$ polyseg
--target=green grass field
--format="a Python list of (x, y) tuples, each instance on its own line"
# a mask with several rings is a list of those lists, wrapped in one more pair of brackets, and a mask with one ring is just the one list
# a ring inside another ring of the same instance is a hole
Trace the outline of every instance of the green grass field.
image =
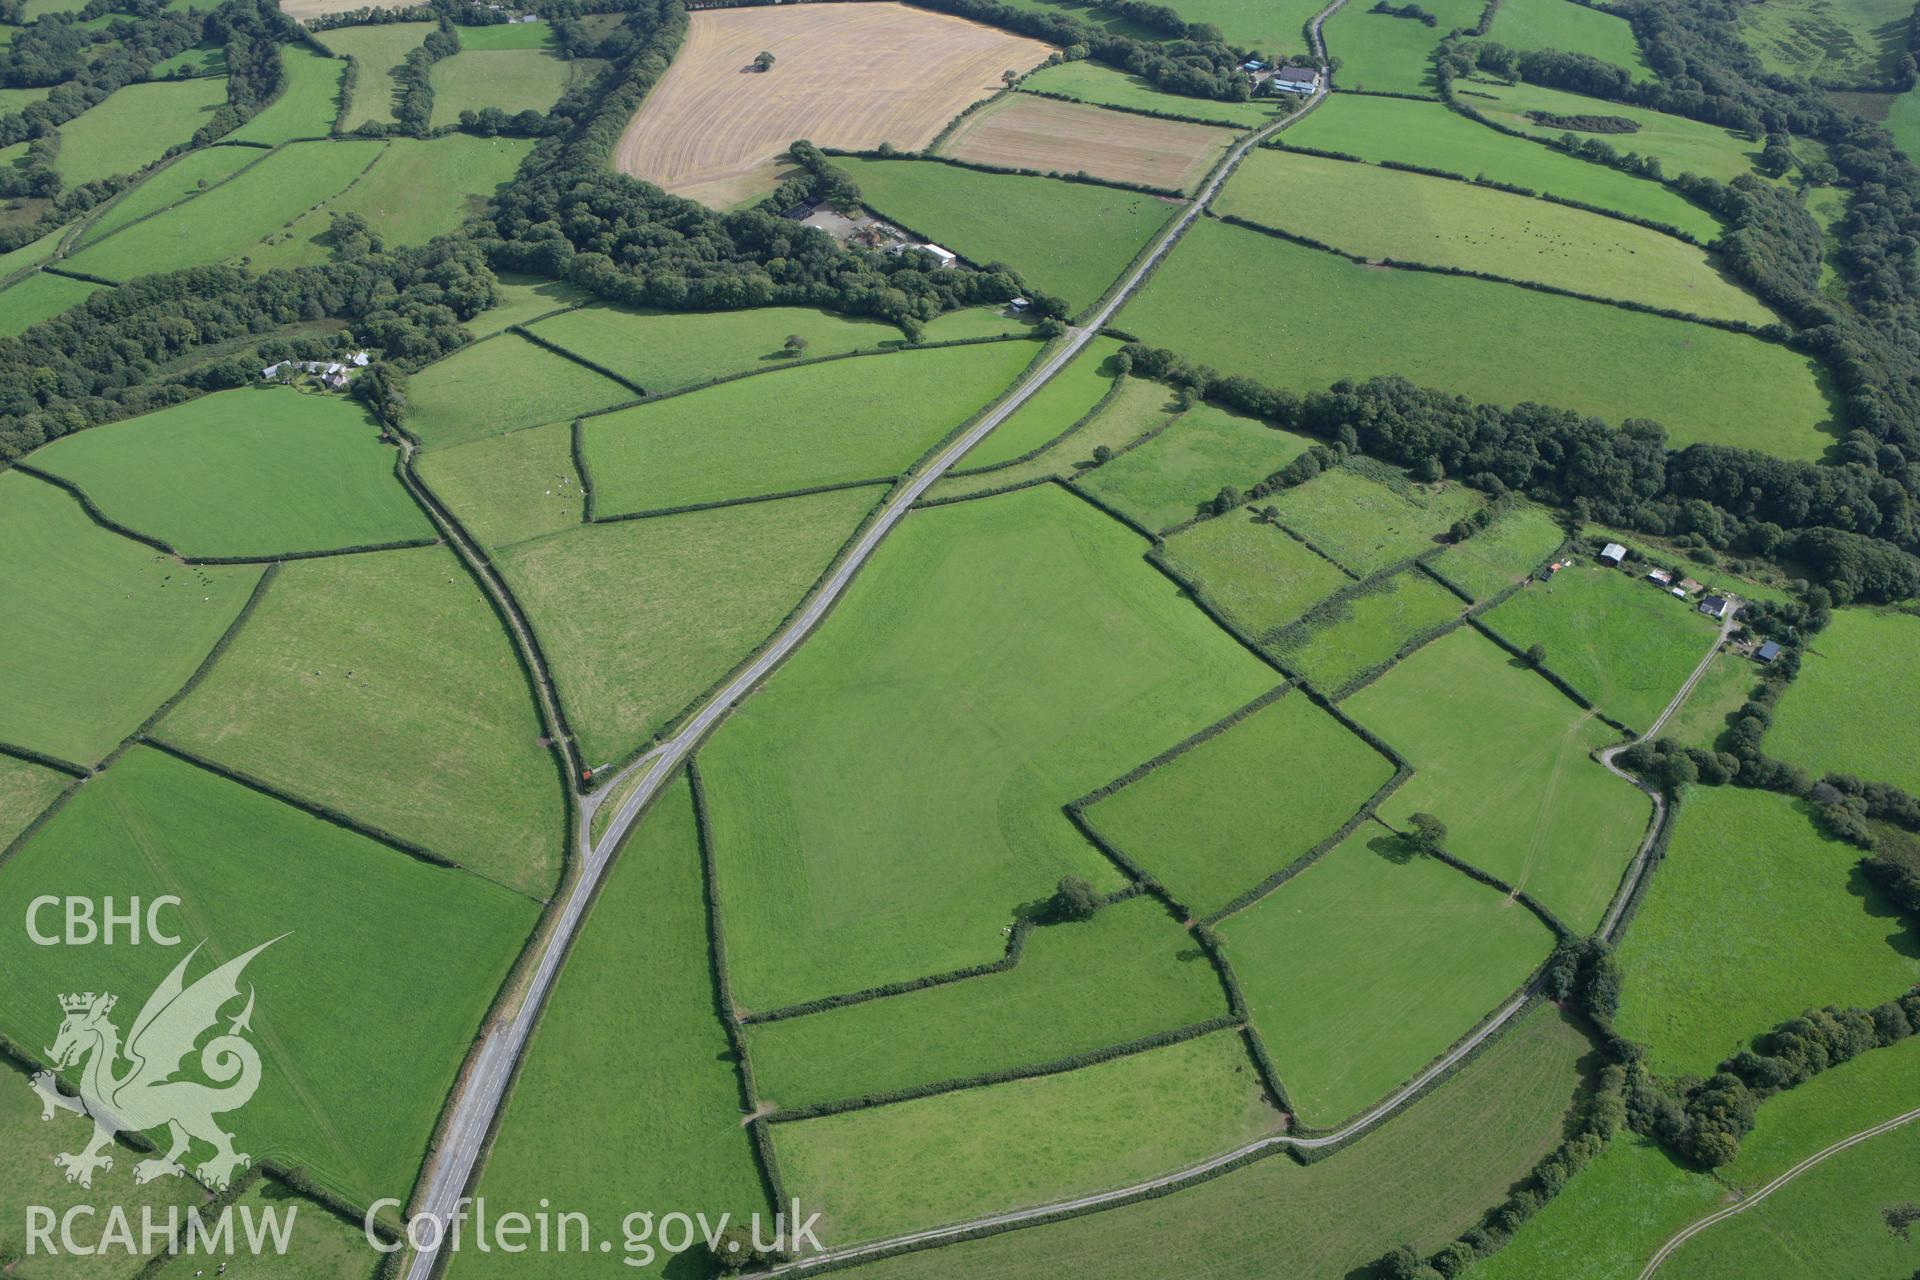
[[(1833, 415), (1824, 373), (1807, 357), (1751, 337), (1686, 322), (1484, 281), (1366, 267), (1257, 232), (1202, 220), (1117, 321), (1152, 345), (1171, 347), (1217, 368), (1300, 390), (1323, 389), (1340, 378), (1399, 374), (1419, 383), (1502, 405), (1531, 400), (1618, 420), (1644, 416), (1664, 423), (1674, 448), (1701, 440), (1743, 446), (1791, 458), (1817, 458), (1832, 443)], [(1217, 282), (1228, 277), (1256, 286), (1270, 281), (1314, 299), (1317, 305), (1300, 311), (1220, 304)], [(1618, 377), (1621, 368), (1636, 370), (1632, 379)]]
[(0, 755), (0, 850), (9, 843), (44, 810), (71, 781), (66, 775), (10, 756)]
[(1093, 451), (1103, 445), (1116, 453), (1135, 441), (1173, 413), (1172, 402), (1164, 385), (1142, 379), (1127, 379), (1109, 404), (1078, 430), (1051, 445), (1035, 458), (971, 475), (945, 475), (929, 490), (929, 498), (953, 498), (1010, 484), (1043, 480), (1050, 477), (1072, 478), (1095, 466)]
[(0, 542), (10, 552), (0, 563), (0, 594), (10, 606), (0, 612), (0, 651), (10, 655), (0, 675), (0, 739), (80, 763), (95, 762), (136, 728), (186, 681), (243, 606), (261, 572), (257, 566), (189, 567), (94, 525), (71, 497), (53, 486), (18, 472), (0, 475)]
[(1326, 614), (1267, 637), (1266, 644), (1289, 668), (1302, 674), (1317, 688), (1334, 695), (1373, 666), (1390, 660), (1406, 642), (1459, 616), (1467, 607), (1457, 596), (1415, 569), (1402, 571), (1362, 592), (1344, 598)]
[(1083, 481), (1090, 491), (1150, 529), (1161, 530), (1192, 520), (1226, 486), (1249, 488), (1286, 465), (1310, 445), (1308, 439), (1203, 402), (1184, 412), (1172, 426), (1147, 442), (1090, 472)]
[(1277, 1258), (1290, 1278), (1333, 1280), (1364, 1275), (1372, 1261), (1402, 1241), (1431, 1251), (1477, 1221), (1487, 1208), (1500, 1202), (1540, 1156), (1559, 1141), (1589, 1047), (1584, 1035), (1550, 1006), (1535, 1007), (1436, 1090), (1352, 1146), (1306, 1168), (1281, 1153), (1175, 1194), (1101, 1213), (904, 1256), (853, 1271), (862, 1280), (1035, 1280), (1086, 1271), (1108, 1280), (1164, 1280), (1170, 1272), (1218, 1280), (1272, 1280)]
[(1189, 585), (1209, 599), (1250, 636), (1259, 636), (1294, 622), (1320, 600), (1350, 584), (1351, 580), (1330, 562), (1278, 528), (1256, 521), (1242, 511), (1201, 523), (1167, 541), (1165, 553), (1169, 564)]
[(359, 401), (280, 388), (225, 391), (135, 418), (65, 437), (34, 455), (35, 464), (80, 486), (109, 517), (195, 556), (267, 556), (434, 537), (433, 527), (394, 475), (396, 452), (378, 441), (378, 427)]
[(1087, 814), (1098, 830), (1199, 916), (1216, 911), (1334, 834), (1395, 771), (1391, 763), (1297, 690), (1095, 804)]
[(1583, 54), (1628, 70), (1638, 79), (1653, 80), (1655, 75), (1643, 56), (1626, 17), (1566, 0), (1506, 0), (1497, 11), (1487, 38), (1518, 50), (1550, 49)]
[(286, 80), (281, 93), (264, 109), (228, 136), (226, 141), (275, 144), (293, 139), (322, 138), (329, 134), (337, 116), (340, 85), (347, 66), (343, 59), (330, 59), (300, 45), (286, 45), (280, 51)]
[(159, 83), (140, 83), (123, 86), (96, 106), (59, 127), (60, 145), (53, 166), (68, 188), (112, 176), (130, 174), (155, 161), (170, 147), (188, 141), (227, 100), (226, 81), (219, 76)]
[(1238, 1034), (1230, 1030), (1073, 1071), (776, 1126), (773, 1133), (787, 1185), (806, 1212), (821, 1211), (820, 1239), (828, 1245), (844, 1244), (1124, 1184), (1196, 1161), (1273, 1128), (1279, 1117), (1260, 1097), (1258, 1078)]
[(891, 476), (905, 471), (921, 454), (1007, 389), (1040, 350), (1036, 345), (1015, 340), (832, 361), (735, 381), (585, 421), (584, 450), (598, 514), (613, 515)]
[(40, 238), (18, 249), (0, 255), (0, 280), (45, 261), (58, 246), (67, 229), (63, 227), (49, 232)]
[(1496, 523), (1462, 543), (1449, 546), (1432, 564), (1449, 581), (1469, 591), (1478, 600), (1485, 600), (1532, 573), (1552, 556), (1565, 540), (1565, 535), (1553, 513), (1525, 502), (1497, 519)]
[(1485, 625), (1522, 650), (1541, 643), (1546, 653), (1546, 666), (1594, 702), (1598, 709), (1639, 731), (1648, 730), (1710, 648), (1718, 632), (1718, 624), (1644, 578), (1585, 561), (1559, 573), (1550, 582), (1532, 584), (1484, 616)]
[(1161, 904), (1144, 896), (1105, 907), (1091, 922), (1044, 926), (1030, 934), (1020, 963), (1010, 971), (854, 1005), (832, 1011), (748, 1027), (748, 1045), (760, 1097), (788, 1108), (1047, 1062), (1215, 1018), (1228, 1012), (1224, 992), (1214, 969)]
[(555, 885), (566, 820), (555, 765), (539, 743), (542, 729), (511, 643), (473, 580), (446, 549), (422, 548), (289, 563), (205, 681), (156, 731), (163, 739), (410, 840), (530, 896), (543, 897)]
[(478, 337), (490, 336), (512, 325), (526, 323), (566, 308), (590, 302), (592, 296), (564, 281), (554, 281), (507, 272), (498, 272), (496, 288), (499, 298), (494, 306), (468, 322), (466, 327)]
[(263, 238), (279, 232), (346, 187), (378, 159), (386, 144), (374, 141), (304, 143), (287, 146), (230, 180), (191, 200), (91, 244), (69, 260), (72, 268), (112, 279), (128, 279), (148, 273), (160, 263), (172, 268), (245, 258)]
[[(11, 919), (23, 919), (27, 901), (43, 893), (132, 896), (180, 895), (179, 932), (192, 943), (209, 943), (193, 974), (276, 937), (245, 973), (259, 995), (251, 1025), (264, 1065), (259, 1091), (245, 1110), (223, 1118), (252, 1157), (303, 1166), (319, 1185), (363, 1204), (379, 1195), (408, 1196), (430, 1131), (479, 1022), (536, 916), (534, 904), (468, 874), (426, 865), (207, 772), (142, 747), (88, 785), (0, 871), (0, 899)], [(55, 993), (77, 989), (116, 992), (131, 1014), (186, 953), (157, 945), (42, 949), (15, 933), (7, 943), (9, 981), (0, 992), (0, 1029), (21, 1043), (44, 1044), (58, 1023)]]
[(405, 425), (429, 450), (486, 438), (524, 427), (568, 420), (583, 413), (635, 398), (631, 390), (583, 366), (511, 333), (467, 347), (415, 374), (410, 383), (411, 410)]
[(77, 245), (86, 246), (129, 223), (199, 194), (205, 188), (230, 177), (240, 169), (263, 158), (266, 153), (256, 148), (215, 146), (187, 153), (145, 179), (119, 199), (108, 205), (77, 239)]
[(1838, 611), (1827, 629), (1812, 637), (1799, 673), (1781, 698), (1765, 745), (1768, 753), (1818, 772), (1843, 772), (1920, 791), (1920, 736), (1912, 719), (1898, 710), (1920, 695), (1920, 680), (1913, 675), (1912, 657), (1920, 651), (1920, 619), (1899, 613), (1853, 609)]
[(392, 123), (398, 90), (393, 73), (401, 68), (408, 53), (421, 44), (427, 34), (435, 29), (433, 23), (388, 23), (331, 30), (322, 34), (320, 40), (339, 57), (352, 57), (358, 63), (351, 103), (340, 124), (341, 132), (351, 132), (364, 123)]
[(788, 337), (797, 335), (805, 341), (804, 357), (815, 357), (905, 342), (900, 329), (880, 321), (800, 307), (773, 307), (705, 313), (651, 312), (597, 303), (547, 319), (530, 328), (537, 336), (615, 372), (655, 394), (677, 390), (719, 376), (756, 370), (778, 370), (793, 360), (783, 347)]
[[(1715, 318), (1767, 325), (1777, 317), (1721, 270), (1703, 250), (1667, 235), (1587, 211), (1455, 181), (1276, 150), (1261, 150), (1252, 153), (1216, 202), (1217, 211), (1305, 236), (1351, 254), (1480, 272)], [(1573, 0), (1540, 0), (1583, 13)]]
[(1252, 1017), (1301, 1123), (1326, 1128), (1356, 1113), (1414, 1075), (1517, 989), (1553, 948), (1552, 934), (1531, 912), (1449, 866), (1421, 855), (1377, 824), (1368, 823), (1309, 868), (1218, 928), (1226, 956), (1240, 981)]
[(1115, 338), (1095, 338), (1073, 361), (960, 460), (958, 466), (965, 469), (1000, 466), (1042, 448), (1064, 434), (1094, 410), (1112, 386), (1117, 373), (1109, 361), (1122, 344)]
[(1729, 651), (1724, 651), (1715, 657), (1707, 672), (1683, 706), (1665, 726), (1661, 735), (1688, 746), (1711, 751), (1761, 679), (1763, 671), (1751, 658)]
[(556, 103), (568, 85), (572, 69), (569, 63), (543, 48), (476, 48), (433, 63), (430, 74), (433, 93), (433, 127), (456, 124), (460, 111), (498, 107), (511, 116), (527, 110), (545, 113)]
[(571, 453), (571, 424), (557, 423), (422, 454), (418, 474), (472, 534), (487, 546), (499, 547), (578, 526), (582, 520), (584, 498)]
[(582, 751), (594, 767), (626, 756), (761, 643), (803, 596), (881, 495), (876, 489), (855, 489), (675, 516), (588, 526), (523, 544), (500, 557), (503, 574), (538, 630)]
[[(1669, 178), (1690, 172), (1725, 182), (1751, 171), (1762, 145), (1711, 124), (1607, 100), (1602, 100), (1531, 84), (1507, 84), (1477, 81), (1456, 85), (1456, 94), (1473, 109), (1504, 125), (1541, 137), (1559, 138), (1568, 130), (1535, 122), (1525, 113), (1538, 110), (1563, 115), (1593, 114), (1625, 117), (1642, 126), (1633, 133), (1601, 136), (1622, 153), (1630, 150), (1658, 158)], [(1549, 0), (1568, 4), (1572, 0)]]
[[(262, 1175), (235, 1199), (235, 1238), (244, 1239), (245, 1214), (251, 1212), (259, 1222), (268, 1213), (277, 1213), (283, 1221), (292, 1220), (288, 1247), (284, 1254), (246, 1255), (245, 1276), (265, 1280), (372, 1280), (382, 1256), (370, 1249), (360, 1220), (347, 1218), (314, 1201), (302, 1198), (279, 1182)], [(181, 1253), (151, 1272), (152, 1280), (187, 1280), (208, 1274), (208, 1255)], [(212, 1263), (214, 1276), (220, 1275), (217, 1261)], [(229, 1272), (241, 1264), (229, 1263)]]
[[(1680, 1228), (1730, 1202), (1724, 1183), (1682, 1167), (1650, 1141), (1622, 1132), (1609, 1149), (1524, 1227), (1505, 1250), (1464, 1274), (1471, 1280), (1528, 1280), (1547, 1273), (1570, 1280), (1604, 1280), (1635, 1275), (1646, 1258)], [(1738, 1157), (1719, 1174), (1749, 1193), (1794, 1164), (1840, 1138), (1885, 1120), (1910, 1106), (1910, 1082), (1920, 1056), (1920, 1040), (1909, 1040), (1889, 1048), (1872, 1050), (1765, 1101)], [(1797, 1222), (1787, 1221), (1775, 1238), (1776, 1254), (1747, 1275), (1879, 1274), (1870, 1269), (1831, 1271), (1808, 1267)], [(1677, 1275), (1696, 1274), (1684, 1266), (1693, 1244), (1665, 1264)], [(1751, 1210), (1709, 1231), (1710, 1237), (1759, 1212)], [(1845, 1258), (1850, 1239), (1827, 1244)]]
[(1912, 12), (1894, 0), (1839, 0), (1838, 4), (1811, 0), (1771, 0), (1767, 4), (1748, 7), (1739, 12), (1740, 33), (1768, 70), (1798, 78), (1810, 78), (1838, 84), (1858, 84), (1896, 78), (1901, 54), (1906, 51), (1906, 24)]
[(935, 161), (876, 160), (836, 157), (833, 162), (855, 181), (870, 207), (980, 265), (1001, 261), (1018, 272), (1028, 288), (1065, 298), (1076, 311), (1094, 304), (1179, 207), (1178, 203), (1150, 195), (1046, 178), (979, 172)]
[[(1245, 128), (1258, 127), (1273, 119), (1284, 105), (1271, 99), (1229, 103), (1160, 92), (1142, 78), (1087, 60), (1078, 60), (1040, 69), (1021, 82), (1021, 88), (1098, 105), (1165, 113)], [(1297, 29), (1290, 44), (1299, 44)]]
[(749, 1008), (766, 1008), (998, 959), (1016, 906), (1049, 893), (1068, 872), (1116, 888), (1119, 875), (1072, 827), (1059, 808), (1251, 700), (1274, 683), (1273, 673), (1182, 600), (1143, 560), (1141, 539), (1072, 495), (1051, 486), (918, 512), (897, 529), (824, 626), (703, 750), (736, 997)]
[(1715, 216), (1657, 183), (1505, 135), (1436, 104), (1356, 95), (1336, 95), (1283, 135), (1288, 144), (1342, 152), (1373, 161), (1389, 160), (1451, 171), (1470, 178), (1483, 176), (1676, 227), (1707, 243), (1721, 233)]
[(1458, 483), (1428, 486), (1408, 482), (1392, 469), (1373, 465), (1336, 467), (1305, 483), (1283, 491), (1265, 503), (1277, 509), (1280, 523), (1356, 574), (1366, 575), (1441, 546), (1437, 539), (1457, 520), (1471, 513), (1481, 502), (1480, 495)]
[[(1776, 794), (1729, 787), (1695, 787), (1685, 796), (1671, 848), (1619, 950), (1625, 981), (1617, 1027), (1622, 1034), (1649, 1046), (1649, 1061), (1658, 1071), (1707, 1073), (1757, 1035), (1808, 1007), (1827, 1003), (1873, 1005), (1902, 993), (1920, 978), (1920, 945), (1889, 904), (1864, 879), (1855, 866), (1858, 850), (1818, 833), (1797, 801)], [(1715, 928), (1700, 928), (1702, 904), (1713, 904)]]
[(171, 79), (175, 72), (183, 70), (194, 76), (225, 75), (228, 69), (224, 45), (204, 40), (200, 45), (190, 48), (154, 64), (148, 71), (149, 80)]
[[(477, 1189), (498, 1212), (537, 1212), (542, 1202), (591, 1215), (598, 1236), (617, 1239), (616, 1225), (638, 1208), (742, 1217), (769, 1211), (751, 1144), (739, 1121), (740, 1098), (728, 1042), (715, 1010), (701, 869), (689, 789), (682, 778), (668, 785), (626, 844), (562, 972), (524, 1061)], [(577, 1253), (511, 1256), (465, 1249), (451, 1259), (451, 1276), (687, 1275), (693, 1258), (621, 1265), (621, 1252), (593, 1263)], [(602, 1063), (605, 1069), (582, 1073), (582, 1062)]]
[(551, 48), (554, 43), (552, 28), (546, 20), (528, 22), (504, 23), (460, 27), (457, 33), (463, 50), (518, 50)]
[(328, 260), (332, 248), (325, 240), (335, 212), (362, 215), (389, 247), (420, 243), (456, 231), (467, 218), (480, 211), (511, 178), (532, 146), (530, 140), (454, 135), (426, 141), (402, 138), (392, 140), (375, 164), (352, 186), (249, 252), (250, 261), (258, 268), (316, 264)]
[(92, 295), (100, 286), (87, 282), (37, 271), (0, 293), (0, 337), (13, 336), (38, 323), (64, 312)]
[(1367, 6), (1349, 4), (1332, 15), (1324, 25), (1325, 42), (1343, 61), (1333, 80), (1337, 88), (1357, 91), (1438, 97), (1438, 87), (1432, 74), (1431, 53), (1452, 28), (1472, 28), (1484, 7), (1472, 0), (1440, 0), (1423, 6), (1437, 18), (1437, 25), (1431, 27), (1416, 19), (1369, 12)]
[(1345, 712), (1383, 737), (1410, 760), (1417, 772), (1381, 807), (1382, 818), (1402, 829), (1413, 812), (1432, 812), (1450, 826), (1449, 851), (1535, 896), (1578, 932), (1596, 925), (1645, 829), (1649, 804), (1639, 792), (1586, 757), (1590, 751), (1616, 740), (1617, 736), (1472, 628), (1461, 628), (1418, 651), (1342, 705)]
[[(26, 1280), (56, 1277), (77, 1280), (116, 1280), (136, 1273), (144, 1256), (137, 1226), (129, 1249), (102, 1256), (46, 1255), (43, 1248), (27, 1258), (28, 1206), (42, 1206), (61, 1216), (79, 1207), (82, 1212), (74, 1218), (76, 1240), (87, 1243), (85, 1222), (104, 1225), (102, 1217), (109, 1201), (138, 1225), (142, 1207), (151, 1207), (158, 1222), (164, 1223), (170, 1207), (184, 1214), (189, 1205), (204, 1206), (209, 1198), (197, 1184), (185, 1179), (160, 1179), (138, 1186), (122, 1171), (136, 1160), (124, 1147), (116, 1153), (116, 1168), (88, 1190), (69, 1183), (51, 1158), (55, 1152), (75, 1150), (87, 1131), (77, 1118), (65, 1116), (43, 1123), (41, 1102), (31, 1089), (29, 1074), (9, 1059), (0, 1061), (0, 1254), (18, 1260), (11, 1269)], [(48, 1006), (58, 1017), (58, 1006), (48, 999)]]

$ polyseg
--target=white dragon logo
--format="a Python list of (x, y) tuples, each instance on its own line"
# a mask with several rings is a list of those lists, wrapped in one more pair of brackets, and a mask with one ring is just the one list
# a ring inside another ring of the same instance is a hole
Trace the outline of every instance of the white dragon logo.
[[(277, 938), (256, 947), (186, 986), (183, 977), (199, 946), (189, 953), (149, 997), (121, 1046), (120, 1033), (109, 1018), (118, 998), (90, 992), (60, 997), (65, 1016), (53, 1047), (46, 1051), (54, 1069), (37, 1073), (30, 1083), (43, 1102), (42, 1120), (51, 1120), (57, 1109), (92, 1119), (93, 1137), (82, 1151), (53, 1156), (69, 1181), (90, 1189), (94, 1172), (112, 1170), (113, 1157), (105, 1152), (117, 1134), (167, 1127), (171, 1143), (164, 1156), (140, 1161), (134, 1169), (136, 1183), (185, 1174), (181, 1159), (195, 1138), (214, 1147), (214, 1156), (195, 1166), (194, 1177), (215, 1190), (227, 1189), (237, 1171), (251, 1166), (250, 1156), (234, 1151), (232, 1137), (214, 1119), (216, 1113), (233, 1111), (252, 1099), (262, 1077), (259, 1053), (241, 1034), (249, 1030), (255, 996), (249, 985), (245, 1009), (199, 1051), (199, 1070), (219, 1087), (174, 1078), (202, 1035), (219, 1021), (221, 1008), (240, 996), (239, 978), (246, 965)], [(78, 1098), (61, 1094), (54, 1074), (84, 1060)]]

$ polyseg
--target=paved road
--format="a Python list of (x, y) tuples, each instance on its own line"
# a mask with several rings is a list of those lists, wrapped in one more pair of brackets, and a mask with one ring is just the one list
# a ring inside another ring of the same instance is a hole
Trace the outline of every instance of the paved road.
[(1637, 738), (1605, 749), (1599, 755), (1599, 761), (1608, 771), (1632, 784), (1649, 796), (1654, 806), (1655, 816), (1628, 870), (1621, 892), (1617, 893), (1598, 931), (1603, 939), (1612, 941), (1624, 911), (1645, 871), (1647, 857), (1664, 829), (1669, 817), (1666, 798), (1659, 789), (1614, 764), (1615, 757), (1638, 742), (1655, 739), (1670, 719), (1683, 706), (1731, 635), (1743, 601), (1730, 595), (1728, 608), (1716, 640), (1651, 726)]
[[(516, 1011), (489, 1029), (455, 1092), (450, 1122), (428, 1171), (419, 1213), (445, 1223), (467, 1188), (510, 1079), (610, 857), (642, 810), (705, 736), (811, 633), (910, 507), (961, 457), (1050, 381), (1086, 346), (1190, 228), (1242, 158), (1265, 137), (1319, 104), (1324, 88), (1295, 115), (1247, 136), (1230, 149), (1188, 206), (1083, 324), (1068, 331), (1065, 341), (1002, 400), (895, 491), (873, 523), (799, 613), (758, 658), (701, 707), (672, 738), (596, 792), (604, 797), (636, 768), (650, 771), (623, 802), (597, 844), (590, 839), (591, 819), (599, 801), (583, 803), (579, 856), (582, 869), (543, 944)], [(409, 1280), (428, 1280), (439, 1258), (438, 1247), (417, 1251), (408, 1270)], [(1320, 21), (1338, 2), (1314, 20), (1313, 35), (1317, 44)]]
[(1785, 1185), (1831, 1157), (1853, 1146), (1906, 1124), (1920, 1117), (1919, 1107), (1838, 1141), (1800, 1162), (1746, 1198), (1699, 1220), (1674, 1235), (1654, 1254), (1639, 1275), (1638, 1280), (1649, 1280), (1678, 1249), (1693, 1237), (1722, 1221), (1746, 1210), (1761, 1202)]

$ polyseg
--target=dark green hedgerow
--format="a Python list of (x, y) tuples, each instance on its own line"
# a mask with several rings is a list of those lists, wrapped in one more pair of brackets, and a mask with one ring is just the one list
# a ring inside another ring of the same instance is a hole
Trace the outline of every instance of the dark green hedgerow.
[(1128, 374), (1122, 373), (1113, 379), (1108, 389), (1092, 407), (1056, 436), (1014, 458), (987, 466), (949, 469), (948, 476), (960, 477), (984, 474), (1032, 461), (1072, 436), (1105, 411), (1121, 392), (1127, 379)]
[(888, 475), (861, 479), (827, 483), (789, 490), (691, 503), (682, 505), (606, 515), (595, 515), (591, 523), (611, 523), (686, 514), (694, 512), (754, 504), (858, 488), (892, 485), (899, 477)]
[(554, 354), (594, 372), (611, 381), (632, 391), (644, 401), (650, 395), (647, 389), (608, 367), (603, 365), (549, 340), (533, 332), (524, 325), (514, 323), (506, 330)]

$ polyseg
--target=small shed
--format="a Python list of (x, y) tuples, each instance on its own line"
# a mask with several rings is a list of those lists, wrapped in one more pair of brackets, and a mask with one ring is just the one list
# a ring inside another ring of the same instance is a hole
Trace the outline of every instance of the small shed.
[(1730, 602), (1726, 597), (1718, 595), (1710, 595), (1697, 606), (1700, 612), (1716, 619), (1724, 619), (1730, 606)]
[(1599, 558), (1602, 563), (1611, 567), (1617, 567), (1623, 562), (1627, 555), (1627, 550), (1623, 545), (1616, 542), (1608, 542), (1600, 553)]
[(952, 267), (958, 260), (958, 255), (936, 244), (929, 243), (918, 246), (923, 251), (931, 254), (938, 259), (942, 267)]
[(1669, 571), (1655, 568), (1649, 571), (1646, 576), (1654, 582), (1664, 587), (1670, 587), (1673, 583), (1673, 574)]
[(1777, 642), (1768, 641), (1759, 646), (1755, 653), (1756, 660), (1762, 663), (1770, 663), (1776, 659), (1781, 652), (1781, 647)]

